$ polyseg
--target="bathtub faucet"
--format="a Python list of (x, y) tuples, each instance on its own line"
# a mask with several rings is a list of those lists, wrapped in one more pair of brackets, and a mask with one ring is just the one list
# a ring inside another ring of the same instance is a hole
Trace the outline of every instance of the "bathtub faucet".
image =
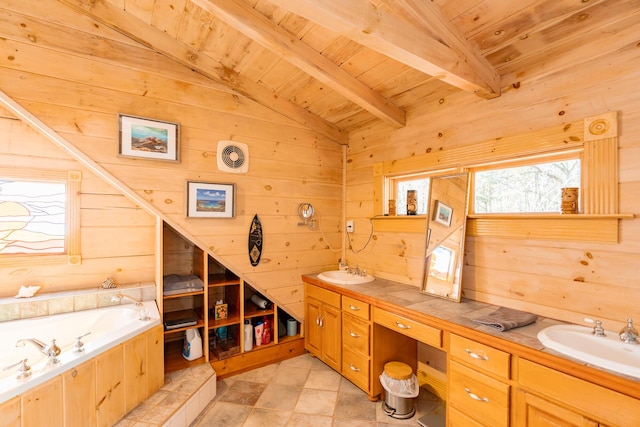
[(124, 299), (127, 299), (131, 301), (135, 304), (136, 307), (141, 307), (143, 306), (142, 302), (128, 295), (122, 293), (118, 293), (118, 294), (112, 296), (111, 301), (115, 303), (116, 302), (121, 302), (123, 298)]
[(120, 302), (124, 299), (127, 299), (133, 302), (135, 306), (139, 311), (139, 320), (148, 320), (150, 319), (148, 311), (144, 308), (144, 304), (140, 301), (128, 295), (121, 293), (112, 296), (111, 300), (115, 303), (116, 302)]
[(38, 348), (41, 353), (48, 357), (48, 365), (54, 364), (59, 362), (59, 359), (56, 357), (61, 354), (61, 350), (56, 344), (55, 339), (52, 339), (50, 344), (46, 344), (39, 340), (34, 338), (28, 338), (24, 339), (19, 339), (16, 343), (16, 347), (24, 346), (25, 342), (29, 342)]

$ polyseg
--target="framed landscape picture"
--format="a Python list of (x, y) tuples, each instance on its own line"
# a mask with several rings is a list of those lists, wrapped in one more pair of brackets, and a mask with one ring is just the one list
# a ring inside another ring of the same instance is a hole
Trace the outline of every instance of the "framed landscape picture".
[(120, 114), (119, 119), (120, 140), (119, 145), (119, 156), (177, 162), (179, 162), (179, 123), (166, 122), (145, 118)]
[(452, 208), (438, 200), (435, 204), (435, 212), (434, 221), (448, 227), (451, 225), (453, 210)]
[(187, 217), (196, 218), (234, 218), (235, 214), (235, 184), (195, 182), (187, 181)]

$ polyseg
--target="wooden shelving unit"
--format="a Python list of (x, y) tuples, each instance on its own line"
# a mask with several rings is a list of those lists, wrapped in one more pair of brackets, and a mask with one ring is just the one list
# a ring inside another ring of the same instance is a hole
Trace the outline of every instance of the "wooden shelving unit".
[[(304, 353), (304, 343), (300, 332), (295, 336), (280, 336), (279, 314), (285, 313), (270, 301), (267, 309), (260, 309), (251, 300), (251, 295), (258, 294), (252, 287), (167, 225), (163, 224), (161, 237), (163, 254), (162, 265), (163, 278), (170, 274), (187, 275), (196, 275), (203, 281), (202, 291), (180, 293), (172, 295), (162, 295), (160, 307), (164, 321), (194, 316), (198, 322), (194, 325), (165, 330), (165, 373), (202, 363), (211, 363), (220, 377), (270, 363)], [(244, 327), (245, 321), (255, 324), (265, 318), (269, 321), (271, 330), (271, 342), (257, 347), (253, 338), (253, 348), (249, 350), (244, 348)], [(185, 334), (188, 329), (197, 329), (202, 339), (203, 357), (189, 362), (181, 355)], [(216, 318), (215, 312), (216, 304), (219, 300), (226, 304), (226, 318)], [(212, 341), (216, 342), (216, 348), (209, 346)], [(222, 334), (226, 339), (219, 339)]]

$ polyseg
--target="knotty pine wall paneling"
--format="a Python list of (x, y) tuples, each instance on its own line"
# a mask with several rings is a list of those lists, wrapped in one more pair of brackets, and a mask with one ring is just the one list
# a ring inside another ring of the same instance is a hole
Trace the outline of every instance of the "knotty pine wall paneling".
[[(634, 43), (607, 57), (600, 57), (578, 67), (540, 71), (540, 78), (528, 74), (520, 88), (504, 87), (501, 97), (484, 101), (472, 95), (446, 89), (428, 96), (407, 114), (407, 127), (394, 130), (382, 124), (351, 132), (348, 153), (346, 218), (355, 218), (356, 228), (351, 244), (359, 249), (368, 238), (369, 219), (373, 213), (373, 165), (378, 162), (401, 159), (489, 140), (515, 135), (576, 121), (610, 111), (619, 111), (620, 212), (638, 215), (640, 210), (640, 99), (630, 89), (640, 84), (640, 57)], [(620, 241), (616, 244), (581, 243), (553, 240), (514, 239), (487, 237), (467, 237), (462, 281), (464, 297), (532, 312), (582, 324), (584, 316), (602, 319), (610, 330), (621, 327), (627, 317), (640, 318), (640, 279), (635, 266), (640, 256), (640, 221), (634, 218), (620, 220)], [(349, 264), (356, 264), (377, 276), (419, 286), (421, 281), (424, 244), (424, 235), (376, 232), (370, 245), (360, 253), (346, 252)], [(637, 26), (624, 30), (639, 32)]]
[[(329, 247), (341, 248), (342, 188), (342, 147), (312, 131), (227, 89), (72, 11), (54, 0), (44, 0), (37, 4), (10, 0), (0, 7), (3, 18), (0, 30), (0, 89), (161, 212), (164, 218), (175, 223), (190, 234), (189, 238), (299, 320), (303, 318), (303, 292), (301, 274), (317, 272), (336, 265), (340, 254)], [(57, 281), (59, 275), (69, 288), (92, 287), (106, 272), (104, 266), (111, 260), (129, 260), (127, 279), (153, 280), (154, 217), (138, 214), (136, 206), (111, 191), (95, 177), (90, 177), (82, 217), (82, 251), (95, 257), (106, 256), (100, 263), (101, 269), (69, 282), (68, 277), (77, 274), (73, 267), (60, 266), (48, 281)], [(181, 123), (181, 162), (175, 163), (118, 157), (118, 113), (140, 116)], [(187, 181), (236, 183), (236, 217), (232, 219), (203, 219), (185, 218), (185, 186)], [(250, 168), (247, 174), (219, 173), (216, 162), (217, 141), (223, 139), (248, 143)], [(51, 165), (49, 151), (62, 151), (41, 138), (37, 149), (12, 154), (28, 137), (13, 134), (0, 155), (1, 163)], [(247, 251), (249, 225), (257, 212), (264, 226), (264, 251), (259, 266), (251, 267)], [(314, 230), (298, 225), (297, 205), (307, 201), (314, 205), (321, 228)], [(0, 285), (0, 295), (11, 295), (16, 285), (42, 281), (29, 271)], [(16, 126), (14, 118), (0, 119), (0, 126)], [(117, 215), (98, 210), (101, 205), (110, 207)], [(88, 258), (81, 268), (88, 269), (93, 265)]]

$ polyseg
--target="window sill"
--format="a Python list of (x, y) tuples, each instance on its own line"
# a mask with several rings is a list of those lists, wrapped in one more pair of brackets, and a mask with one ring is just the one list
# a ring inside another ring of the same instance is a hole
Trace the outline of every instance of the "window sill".
[[(633, 214), (608, 214), (604, 215), (594, 214), (477, 214), (467, 216), (466, 236), (520, 238), (610, 243), (617, 243), (619, 239), (619, 233), (618, 220), (623, 219), (635, 218)], [(426, 233), (426, 215), (403, 216), (377, 216), (373, 218), (374, 228), (376, 232)]]

